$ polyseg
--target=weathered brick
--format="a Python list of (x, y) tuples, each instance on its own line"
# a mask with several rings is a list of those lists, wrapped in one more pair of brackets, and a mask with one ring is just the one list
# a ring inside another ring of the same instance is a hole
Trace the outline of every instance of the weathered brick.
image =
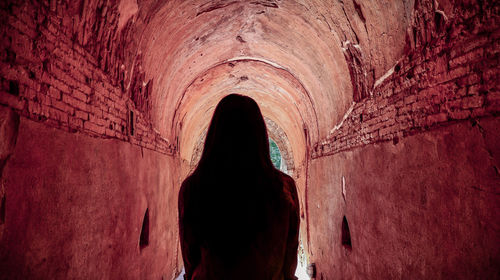
[(479, 108), (475, 108), (471, 110), (471, 115), (474, 119), (475, 118), (481, 117), (486, 115), (486, 109), (481, 107)]
[(31, 27), (22, 20), (14, 16), (10, 15), (6, 17), (8, 22), (10, 26), (20, 33), (27, 35), (30, 39), (32, 39), (36, 37), (36, 33), (32, 25)]
[(459, 89), (455, 91), (455, 95), (459, 96), (463, 96), (467, 95), (467, 88), (463, 87), (459, 88)]
[(59, 110), (67, 113), (71, 115), (73, 115), (75, 110), (74, 107), (71, 106), (62, 101), (57, 100), (53, 99), (52, 100), (52, 107), (55, 108), (59, 109)]
[(61, 81), (56, 78), (52, 78), (46, 83), (50, 84), (58, 89), (62, 92), (66, 94), (69, 94), (71, 90), (65, 83)]
[(488, 92), (487, 95), (487, 99), (489, 102), (498, 101), (500, 100), (500, 91), (497, 91), (493, 92)]
[(28, 111), (33, 114), (37, 115), (41, 114), (41, 105), (37, 102), (35, 102), (31, 100), (29, 100), (28, 103)]
[(98, 107), (93, 106), (89, 106), (88, 108), (88, 112), (94, 116), (96, 118), (103, 118), (103, 114), (102, 110)]
[(53, 87), (49, 87), (48, 92), (48, 96), (49, 96), (56, 100), (61, 100), (61, 92), (57, 89)]
[(95, 114), (89, 114), (89, 122), (91, 122), (101, 126), (105, 126), (106, 125), (106, 121), (103, 119), (99, 117), (94, 115)]
[(78, 89), (74, 89), (72, 92), (71, 96), (83, 102), (87, 102), (88, 100), (88, 95), (84, 93)]
[(449, 61), (450, 68), (454, 68), (458, 66), (463, 65), (467, 63), (481, 59), (483, 57), (484, 51), (482, 48), (479, 48), (454, 58)]
[(84, 111), (76, 110), (75, 111), (75, 117), (81, 119), (85, 121), (89, 120), (89, 113)]
[(468, 110), (464, 110), (460, 111), (453, 111), (449, 113), (449, 117), (452, 119), (460, 120), (462, 119), (466, 119), (470, 117), (471, 116), (471, 112)]
[(469, 96), (471, 97), (466, 97), (462, 99), (462, 107), (466, 109), (471, 108), (478, 108), (482, 106), (484, 101), (484, 97), (482, 96)]
[(116, 132), (113, 130), (106, 128), (105, 131), (105, 135), (112, 137), (115, 137), (116, 136)]
[(424, 100), (425, 101), (420, 101), (412, 103), (411, 106), (411, 110), (413, 111), (417, 111), (421, 109), (427, 107), (425, 106), (429, 104)]
[(11, 107), (18, 110), (22, 110), (24, 108), (25, 104), (25, 100), (23, 100), (18, 97), (5, 92), (0, 92), (0, 104), (7, 105), (5, 106)]
[(48, 116), (49, 118), (60, 122), (60, 124), (68, 123), (68, 113), (55, 108), (48, 108), (48, 112), (49, 112)]
[(83, 125), (85, 121), (80, 118), (70, 117), (69, 120), (69, 125), (70, 127), (76, 129), (81, 130), (85, 127)]
[(439, 114), (429, 115), (427, 118), (427, 123), (430, 125), (447, 121), (448, 116), (447, 115), (446, 113), (437, 113)]
[(88, 108), (87, 104), (66, 94), (65, 93), (62, 97), (62, 101), (74, 108), (86, 111), (88, 110)]
[(417, 100), (417, 95), (412, 95), (404, 97), (404, 103), (405, 105), (409, 105), (413, 103)]
[(84, 129), (98, 134), (103, 135), (105, 134), (105, 128), (102, 126), (96, 124), (89, 121), (85, 121), (84, 124)]
[(477, 74), (473, 73), (456, 80), (458, 81), (456, 81), (457, 86), (462, 87), (469, 85), (472, 85), (477, 84), (481, 82), (481, 77)]
[[(58, 66), (56, 66), (52, 68), (52, 73), (58, 80), (63, 81), (64, 84), (70, 88), (76, 88), (80, 86), (79, 82), (69, 75), (62, 69)], [(69, 92), (69, 91), (70, 90), (66, 91)]]
[(383, 136), (391, 134), (398, 129), (397, 128), (396, 126), (389, 126), (387, 127), (381, 128), (379, 131), (379, 136)]

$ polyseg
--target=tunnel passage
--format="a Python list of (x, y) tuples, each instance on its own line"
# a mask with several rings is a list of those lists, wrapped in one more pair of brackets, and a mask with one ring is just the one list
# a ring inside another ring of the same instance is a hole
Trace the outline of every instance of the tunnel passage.
[[(370, 278), (478, 279), (493, 278), (499, 273), (500, 253), (498, 232), (500, 155), (498, 70), (499, 52), (498, 6), (494, 0), (476, 1), (420, 0), (388, 1), (264, 0), (260, 1), (138, 0), (17, 1), (9, 0), (0, 2), (0, 193), (0, 272), (8, 278), (173, 279), (182, 269), (177, 230), (177, 195), (180, 183), (191, 170), (202, 147), (204, 133), (216, 104), (226, 94), (237, 93), (253, 97), (261, 107), (271, 138), (275, 140), (297, 184), (301, 209), (301, 233), (305, 263), (314, 265), (317, 279)], [(349, 242), (342, 225), (343, 217), (348, 219)]]

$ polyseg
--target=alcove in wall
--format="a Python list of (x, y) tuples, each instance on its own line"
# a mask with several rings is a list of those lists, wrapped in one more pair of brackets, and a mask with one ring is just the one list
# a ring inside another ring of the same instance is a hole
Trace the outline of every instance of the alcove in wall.
[(342, 246), (347, 249), (350, 250), (352, 250), (352, 245), (350, 232), (348, 224), (348, 222), (345, 216), (344, 215), (342, 222), (342, 226), (341, 230), (342, 230), (341, 234), (341, 238)]
[(146, 210), (143, 221), (141, 231), (139, 242), (139, 245), (141, 250), (148, 246), (149, 244), (149, 209), (146, 209)]

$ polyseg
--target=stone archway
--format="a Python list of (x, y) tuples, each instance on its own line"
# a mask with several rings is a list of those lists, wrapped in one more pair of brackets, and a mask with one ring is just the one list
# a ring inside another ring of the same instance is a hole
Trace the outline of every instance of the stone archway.
[(293, 152), (287, 136), (281, 127), (268, 117), (264, 117), (268, 131), (269, 136), (277, 145), (280, 151), (282, 159), (286, 166), (286, 173), (291, 176), (294, 177), (295, 164), (293, 158)]

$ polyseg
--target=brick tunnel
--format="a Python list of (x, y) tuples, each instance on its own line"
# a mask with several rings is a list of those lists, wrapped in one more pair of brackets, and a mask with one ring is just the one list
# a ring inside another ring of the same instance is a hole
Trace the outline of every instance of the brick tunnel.
[(265, 118), (270, 137), (277, 143), (287, 172), (295, 179), (299, 195), (301, 224), (299, 259), (303, 266), (315, 264), (314, 279), (498, 279), (500, 272), (500, 168), (499, 6), (497, 1), (406, 0), (398, 1), (326, 0), (261, 0), (257, 1), (159, 0), (42, 0), (20, 1), (8, 0), (0, 2), (0, 279), (176, 279), (183, 267), (179, 244), (177, 197), (181, 182), (196, 165), (213, 109), (221, 98), (233, 92), (255, 98)]

